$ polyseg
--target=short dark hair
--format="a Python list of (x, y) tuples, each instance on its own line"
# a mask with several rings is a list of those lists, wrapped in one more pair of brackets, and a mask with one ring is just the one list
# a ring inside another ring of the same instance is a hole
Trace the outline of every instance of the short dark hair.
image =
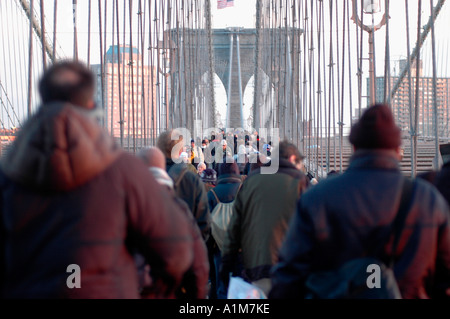
[(45, 72), (39, 83), (39, 91), (43, 103), (60, 102), (68, 102), (80, 106), (85, 106), (93, 97), (95, 89), (95, 79), (93, 74), (90, 69), (80, 62), (72, 61), (62, 61), (54, 64)]
[(295, 155), (297, 164), (298, 163), (305, 158), (304, 157), (300, 152), (298, 148), (293, 144), (287, 141), (281, 141), (278, 148), (279, 152), (279, 158), (288, 159), (293, 155)]

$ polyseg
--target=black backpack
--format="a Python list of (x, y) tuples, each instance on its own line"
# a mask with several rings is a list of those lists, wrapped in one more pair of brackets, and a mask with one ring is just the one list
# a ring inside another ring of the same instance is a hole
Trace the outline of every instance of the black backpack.
[[(366, 257), (354, 259), (347, 262), (337, 269), (332, 271), (318, 272), (311, 274), (306, 281), (306, 299), (400, 299), (402, 298), (393, 270), (395, 252), (397, 248), (408, 212), (410, 200), (412, 193), (413, 183), (405, 177), (399, 209), (396, 217), (393, 223), (394, 241), (389, 265), (386, 265), (376, 257)], [(379, 276), (379, 287), (369, 287), (369, 281), (371, 278), (371, 274), (378, 266)]]

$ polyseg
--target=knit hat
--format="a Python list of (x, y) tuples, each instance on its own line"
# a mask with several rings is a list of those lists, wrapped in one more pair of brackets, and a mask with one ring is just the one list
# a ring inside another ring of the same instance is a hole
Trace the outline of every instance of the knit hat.
[(211, 169), (207, 168), (209, 169), (204, 170), (201, 175), (201, 178), (204, 183), (210, 183), (215, 184), (217, 181), (217, 174), (215, 170)]
[(239, 167), (238, 166), (234, 159), (230, 158), (226, 158), (226, 160), (218, 165), (218, 176), (221, 176), (227, 174), (232, 174), (239, 175), (240, 173)]
[(384, 104), (376, 104), (365, 111), (358, 122), (352, 127), (349, 139), (350, 141), (356, 149), (392, 149), (401, 146), (401, 130), (396, 124), (392, 113), (388, 105)]

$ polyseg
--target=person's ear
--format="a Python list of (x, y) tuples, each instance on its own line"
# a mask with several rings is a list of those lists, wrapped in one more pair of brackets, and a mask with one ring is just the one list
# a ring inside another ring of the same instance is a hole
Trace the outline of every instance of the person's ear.
[(92, 100), (86, 103), (86, 108), (90, 109), (91, 110), (95, 109), (96, 105), (96, 103)]
[(401, 147), (396, 147), (395, 150), (396, 156), (399, 161), (401, 161), (403, 158), (403, 151)]
[(297, 159), (295, 155), (291, 155), (289, 158), (289, 162), (290, 162), (295, 165), (297, 164), (296, 158)]

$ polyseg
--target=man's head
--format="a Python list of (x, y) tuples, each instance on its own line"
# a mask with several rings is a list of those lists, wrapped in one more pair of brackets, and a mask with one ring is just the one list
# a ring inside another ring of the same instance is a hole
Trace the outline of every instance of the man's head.
[(176, 148), (175, 147), (179, 148), (179, 151), (174, 154), (173, 154), (177, 159), (183, 150), (182, 145), (178, 145), (182, 142), (182, 138), (181, 134), (177, 140), (172, 140), (172, 133), (177, 132), (173, 130), (169, 130), (164, 132), (159, 135), (157, 142), (157, 146), (162, 152), (167, 159), (172, 158), (172, 151)]
[(400, 160), (401, 132), (400, 128), (396, 124), (392, 113), (388, 105), (384, 104), (376, 104), (365, 111), (358, 122), (352, 127), (349, 139), (355, 150), (364, 149), (377, 149), (392, 150), (398, 152), (398, 157)]
[(90, 109), (95, 108), (95, 103), (93, 99), (95, 88), (95, 79), (93, 74), (83, 63), (72, 61), (62, 61), (54, 64), (45, 72), (39, 83), (39, 91), (43, 103), (45, 104), (55, 102), (67, 102), (74, 105)]
[(192, 139), (191, 142), (191, 147), (194, 148), (195, 146), (195, 140)]
[(141, 151), (138, 153), (138, 157), (141, 158), (148, 167), (156, 167), (160, 168), (164, 170), (166, 169), (166, 162), (165, 157), (161, 150), (160, 149), (155, 147), (150, 147), (152, 148), (145, 149)]
[[(293, 144), (287, 141), (281, 141), (278, 147), (278, 155), (280, 159), (284, 159), (287, 160), (294, 165), (297, 169), (301, 170), (303, 167), (303, 161), (304, 157), (300, 152), (298, 148)], [(277, 154), (277, 150), (273, 153)]]

